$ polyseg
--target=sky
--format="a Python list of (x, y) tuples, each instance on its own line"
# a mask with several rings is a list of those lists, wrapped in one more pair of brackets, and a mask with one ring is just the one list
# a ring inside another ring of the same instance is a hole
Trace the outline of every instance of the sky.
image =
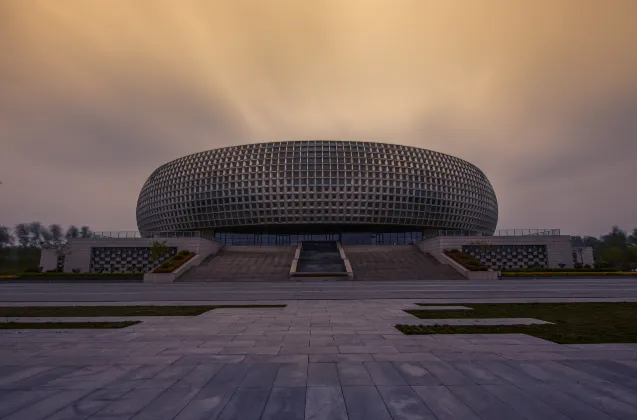
[(32, 221), (90, 226), (94, 231), (136, 230), (135, 205), (142, 184), (156, 167), (180, 156), (217, 147), (267, 141), (307, 139), (379, 141), (427, 148), (469, 160), (483, 170), (494, 186), (499, 202), (499, 228), (558, 228), (565, 234), (603, 235), (615, 224), (629, 231), (637, 226), (637, 24), (637, 1), (631, 0), (444, 0), (178, 0), (0, 0), (0, 226)]

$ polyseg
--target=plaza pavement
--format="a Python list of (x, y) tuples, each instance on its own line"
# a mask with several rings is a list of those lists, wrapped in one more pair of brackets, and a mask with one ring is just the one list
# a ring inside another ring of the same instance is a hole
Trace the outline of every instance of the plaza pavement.
[(405, 336), (393, 327), (396, 323), (420, 323), (416, 318), (404, 312), (422, 299), (332, 300), (288, 300), (286, 308), (238, 309), (219, 309), (194, 317), (150, 317), (137, 325), (121, 330), (0, 331), (0, 419), (25, 420), (133, 419), (137, 420), (252, 419), (359, 420), (396, 419), (484, 419), (574, 419), (637, 420), (637, 344), (561, 345), (526, 335), (452, 335)]

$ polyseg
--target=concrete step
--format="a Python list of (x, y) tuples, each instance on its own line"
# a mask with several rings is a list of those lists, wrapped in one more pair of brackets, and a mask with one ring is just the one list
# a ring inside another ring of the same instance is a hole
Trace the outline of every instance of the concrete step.
[(269, 246), (226, 246), (215, 256), (205, 261), (199, 266), (194, 268), (184, 275), (180, 280), (185, 282), (228, 281), (276, 281), (289, 280), (289, 271), (296, 247), (291, 246), (287, 247)]
[(344, 251), (352, 266), (355, 280), (460, 280), (464, 278), (451, 267), (438, 263), (433, 257), (424, 254), (413, 245), (392, 245), (362, 246), (344, 246)]

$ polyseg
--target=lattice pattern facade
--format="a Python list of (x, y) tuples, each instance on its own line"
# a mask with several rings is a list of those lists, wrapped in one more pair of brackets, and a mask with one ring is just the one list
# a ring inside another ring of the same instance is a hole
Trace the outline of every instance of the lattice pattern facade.
[(459, 158), (424, 149), (388, 144), (340, 141), (289, 141), (235, 146), (201, 152), (174, 160), (155, 170), (143, 186), (137, 204), (137, 221), (140, 231), (162, 231), (211, 229), (230, 232), (237, 228), (258, 230), (263, 227), (282, 226), (353, 226), (360, 225), (399, 227), (403, 230), (444, 229), (461, 229), (473, 232), (491, 234), (495, 229), (498, 215), (497, 200), (489, 180), (477, 167)]
[(108, 272), (146, 272), (155, 268), (165, 261), (177, 254), (177, 247), (168, 247), (167, 251), (162, 257), (155, 261), (150, 261), (150, 257), (151, 247), (91, 247), (90, 272), (110, 271)]
[(549, 265), (546, 245), (494, 245), (482, 247), (478, 245), (466, 245), (462, 247), (462, 251), (469, 254), (484, 264), (495, 270), (506, 268), (547, 268)]

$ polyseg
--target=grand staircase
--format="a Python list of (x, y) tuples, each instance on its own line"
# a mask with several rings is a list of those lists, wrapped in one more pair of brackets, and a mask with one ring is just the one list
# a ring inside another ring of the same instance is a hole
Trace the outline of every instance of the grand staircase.
[(343, 246), (345, 253), (351, 264), (355, 280), (457, 280), (466, 279), (452, 268), (437, 261), (432, 257), (423, 253), (412, 245), (389, 245), (379, 246), (353, 245), (351, 246)]
[(292, 246), (225, 246), (219, 254), (210, 257), (200, 265), (193, 268), (178, 280), (185, 282), (245, 281), (289, 281), (289, 273), (296, 247)]

